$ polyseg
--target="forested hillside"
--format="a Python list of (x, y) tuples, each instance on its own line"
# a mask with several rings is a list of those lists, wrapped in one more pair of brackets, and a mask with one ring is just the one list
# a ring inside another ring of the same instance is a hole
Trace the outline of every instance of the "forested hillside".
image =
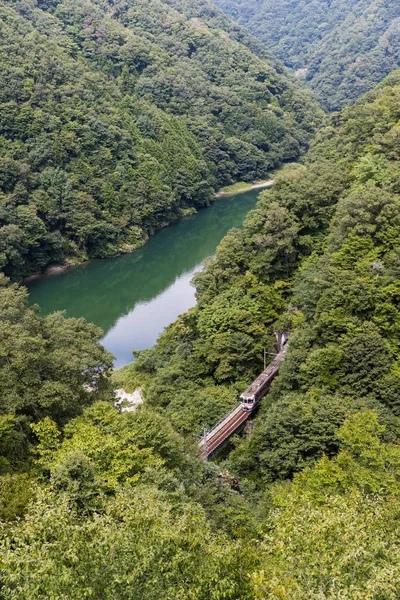
[(17, 280), (57, 262), (109, 256), (135, 248), (156, 229), (198, 207), (207, 205), (214, 197), (214, 189), (239, 179), (252, 180), (264, 176), (268, 169), (298, 156), (306, 147), (322, 115), (308, 94), (294, 84), (267, 51), (216, 9), (204, 2), (137, 2), (45, 1), (0, 2), (0, 55), (1, 65), (0, 118), (0, 199), (1, 205), (0, 270)]
[[(37, 306), (30, 307), (26, 289), (0, 275), (0, 596), (2, 600), (80, 599), (129, 600), (398, 600), (400, 593), (400, 74), (398, 70), (349, 108), (331, 116), (317, 134), (301, 164), (285, 170), (270, 190), (263, 192), (242, 228), (229, 232), (195, 281), (198, 305), (168, 327), (153, 348), (135, 353), (136, 362), (112, 374), (112, 357), (99, 343), (102, 331), (81, 319), (67, 319), (60, 312), (41, 318)], [(2, 268), (16, 278), (64, 257), (106, 256), (136, 244), (163, 223), (211, 200), (215, 186), (240, 177), (250, 179), (306, 147), (320, 114), (308, 95), (294, 85), (256, 42), (209, 5), (195, 1), (91, 2), (23, 2), (1, 4), (1, 86)], [(229, 449), (214, 462), (201, 461), (197, 442), (204, 426), (210, 427), (237, 403), (238, 395), (263, 367), (263, 348), (274, 354), (275, 329), (290, 332), (288, 351), (281, 371), (255, 417), (252, 433), (232, 439)], [(145, 401), (132, 412), (119, 412), (114, 405), (114, 386), (141, 390)]]
[(168, 416), (176, 429), (187, 435), (217, 421), (237, 400), (238, 394), (262, 368), (262, 348), (268, 338), (273, 351), (273, 327), (291, 330), (288, 356), (269, 398), (265, 399), (252, 435), (238, 442), (226, 462), (219, 467), (239, 476), (242, 491), (256, 504), (268, 533), (263, 544), (262, 570), (254, 579), (257, 598), (299, 598), (336, 597), (345, 590), (350, 598), (396, 598), (400, 591), (400, 576), (397, 569), (399, 549), (397, 538), (400, 528), (396, 498), (400, 490), (399, 329), (400, 324), (399, 269), (400, 205), (398, 140), (400, 111), (400, 73), (395, 73), (369, 95), (334, 118), (331, 125), (320, 132), (307, 157), (306, 165), (278, 180), (274, 190), (263, 192), (256, 209), (249, 215), (242, 230), (232, 231), (219, 246), (216, 256), (195, 279), (199, 305), (168, 328), (154, 349), (138, 353), (137, 361), (125, 371), (125, 378), (143, 376), (148, 403)]
[[(399, 329), (400, 325), (399, 256), (400, 214), (399, 161), (400, 72), (392, 74), (374, 91), (336, 116), (318, 135), (303, 165), (282, 176), (271, 190), (262, 193), (256, 209), (249, 214), (243, 229), (230, 232), (196, 281), (199, 305), (170, 326), (153, 349), (137, 353), (137, 361), (113, 376), (120, 386), (143, 386), (145, 404), (132, 413), (118, 413), (111, 404), (110, 357), (99, 345), (97, 327), (56, 314), (44, 319), (27, 306), (26, 291), (2, 279), (0, 290), (1, 411), (0, 438), (1, 596), (6, 600), (94, 597), (112, 599), (155, 600), (159, 598), (303, 600), (344, 597), (354, 600), (396, 600), (400, 593), (399, 555), (400, 439)], [(279, 377), (256, 417), (253, 434), (233, 441), (231, 452), (216, 465), (197, 458), (195, 433), (219, 419), (237, 400), (237, 395), (262, 368), (262, 347), (268, 342), (272, 353), (274, 327), (290, 331), (289, 350)]]
[(215, 0), (217, 4), (260, 39), (288, 66), (296, 71), (299, 77), (304, 78), (324, 106), (331, 111), (338, 110), (372, 88), (393, 70), (400, 66), (400, 5), (396, 0), (314, 0), (305, 2), (301, 0)]
[[(273, 324), (294, 328), (297, 334), (292, 336), (289, 355), (281, 379), (294, 391), (314, 386), (329, 390), (344, 389), (347, 396), (351, 391), (351, 381), (357, 381), (357, 390), (363, 397), (370, 394), (373, 384), (383, 393), (378, 372), (389, 372), (397, 351), (396, 275), (398, 234), (397, 212), (399, 168), (397, 147), (400, 83), (399, 73), (395, 72), (373, 92), (332, 119), (332, 124), (320, 131), (307, 156), (306, 164), (279, 178), (273, 189), (262, 193), (256, 209), (249, 214), (242, 229), (232, 230), (218, 247), (216, 255), (195, 278), (198, 306), (169, 327), (155, 348), (138, 353), (133, 369), (151, 375), (147, 390), (149, 402), (161, 407), (174, 419), (181, 419), (190, 432), (223, 415), (229, 403), (228, 398), (235, 402), (238, 390), (259, 371), (262, 363), (262, 350), (268, 338), (272, 349), (274, 343)], [(367, 360), (362, 341), (365, 332), (381, 359), (364, 366), (359, 356)], [(364, 369), (370, 381), (363, 389), (358, 376), (347, 374), (358, 367)], [(297, 352), (300, 363), (289, 367)], [(294, 352), (299, 332), (301, 350)], [(187, 414), (182, 415), (188, 402), (196, 407), (190, 406)], [(221, 406), (219, 414), (215, 413), (219, 397)], [(358, 335), (361, 346), (357, 355)], [(355, 364), (345, 362), (345, 355)]]

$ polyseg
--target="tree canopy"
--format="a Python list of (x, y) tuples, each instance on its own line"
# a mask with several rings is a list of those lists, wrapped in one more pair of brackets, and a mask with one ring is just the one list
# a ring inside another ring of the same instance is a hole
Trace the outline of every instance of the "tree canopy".
[(49, 1), (28, 0), (0, 4), (0, 78), (0, 270), (17, 281), (51, 264), (110, 256), (136, 248), (158, 228), (213, 200), (215, 189), (239, 179), (252, 180), (264, 176), (270, 168), (303, 153), (322, 115), (312, 98), (283, 72), (281, 65), (259, 44), (211, 5), (201, 2), (133, 2)]
[(221, 418), (237, 401), (238, 395), (262, 369), (262, 348), (268, 344), (272, 353), (274, 345), (273, 327), (288, 328), (291, 332), (289, 351), (270, 401), (261, 411), (252, 436), (240, 443), (230, 458), (230, 466), (257, 487), (274, 480), (287, 478), (324, 455), (333, 456), (339, 448), (336, 431), (347, 414), (360, 410), (364, 406), (377, 411), (390, 439), (396, 439), (398, 424), (398, 370), (399, 350), (397, 325), (398, 231), (397, 138), (399, 74), (395, 73), (376, 89), (351, 108), (332, 118), (332, 125), (320, 130), (307, 156), (306, 164), (278, 178), (274, 188), (262, 193), (256, 209), (249, 214), (242, 230), (232, 231), (221, 243), (215, 256), (195, 278), (198, 306), (169, 327), (153, 349), (139, 352), (132, 369), (146, 380), (145, 391), (148, 402), (166, 413), (183, 433), (189, 433), (188, 423), (197, 432)]
[(245, 26), (269, 48), (304, 81), (310, 86), (324, 107), (331, 111), (341, 109), (345, 105), (353, 102), (363, 94), (371, 89), (392, 71), (400, 67), (400, 39), (399, 35), (400, 9), (396, 0), (313, 0), (305, 2), (301, 0), (216, 0), (215, 3)]
[[(0, 275), (0, 595), (4, 600), (97, 598), (101, 599), (174, 600), (397, 600), (400, 595), (400, 401), (400, 250), (399, 152), (400, 72), (394, 72), (364, 98), (330, 118), (317, 134), (302, 164), (286, 169), (271, 189), (263, 192), (242, 228), (231, 231), (194, 279), (198, 304), (168, 327), (153, 348), (137, 352), (135, 362), (110, 377), (112, 358), (99, 343), (102, 331), (81, 319), (66, 319), (62, 312), (41, 318), (38, 306), (29, 307), (26, 289)], [(210, 5), (194, 1), (89, 3), (47, 1), (10, 3), (0, 8), (8, 55), (0, 94), (12, 96), (1, 116), (9, 129), (3, 140), (3, 218), (13, 217), (2, 227), (4, 270), (17, 278), (45, 259), (43, 240), (53, 261), (55, 244), (64, 254), (108, 255), (108, 232), (122, 219), (120, 243), (129, 228), (141, 239), (166, 217), (164, 200), (176, 216), (198, 202), (207, 203), (219, 177), (232, 178), (240, 167), (252, 178), (255, 161), (281, 160), (295, 138), (304, 147), (316, 119), (296, 104), (298, 89), (260, 45)], [(288, 351), (279, 374), (255, 417), (252, 433), (232, 438), (228, 451), (211, 464), (200, 459), (197, 437), (237, 403), (238, 395), (262, 369), (264, 348), (274, 354), (274, 329), (290, 332)], [(114, 404), (114, 385), (140, 387), (145, 401), (132, 412), (121, 412)], [(132, 181), (160, 210), (142, 198), (134, 224), (120, 202)], [(246, 134), (273, 111), (268, 150)], [(220, 153), (228, 139), (236, 154), (224, 163)], [(238, 120), (238, 135), (232, 140), (232, 122), (248, 114), (247, 126)], [(128, 164), (130, 170), (121, 188), (114, 187)], [(22, 234), (32, 236), (26, 246), (18, 245)], [(94, 209), (95, 222), (83, 210)], [(175, 154), (177, 139), (185, 142)]]

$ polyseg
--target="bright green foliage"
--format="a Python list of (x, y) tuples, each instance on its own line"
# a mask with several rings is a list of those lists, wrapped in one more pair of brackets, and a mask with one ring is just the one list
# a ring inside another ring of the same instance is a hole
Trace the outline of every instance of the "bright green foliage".
[(20, 514), (19, 503), (26, 504), (25, 500), (12, 497), (14, 492), (29, 499), (29, 477), (20, 479), (18, 473), (29, 471), (29, 457), (32, 449), (33, 431), (43, 440), (40, 449), (44, 457), (56, 447), (60, 433), (56, 423), (61, 427), (70, 419), (80, 414), (84, 408), (97, 400), (113, 401), (113, 394), (108, 375), (112, 365), (111, 356), (98, 342), (102, 334), (101, 330), (81, 319), (67, 319), (59, 312), (44, 318), (39, 316), (37, 307), (29, 307), (26, 288), (10, 285), (3, 276), (0, 283), (0, 475), (10, 474), (0, 480), (0, 514)]
[[(190, 455), (182, 440), (163, 417), (146, 407), (141, 407), (134, 413), (120, 413), (111, 405), (100, 402), (86, 409), (82, 415), (66, 424), (61, 438), (54, 422), (47, 418), (33, 427), (38, 439), (36, 468), (46, 489), (28, 488), (24, 495), (14, 482), (21, 507), (11, 504), (6, 510), (1, 501), (13, 482), (0, 477), (0, 513), (5, 521), (10, 513), (25, 515), (21, 521), (8, 524), (3, 532), (1, 546), (2, 598), (76, 598), (80, 597), (156, 599), (160, 598), (227, 599), (252, 599), (251, 582), (247, 574), (257, 563), (254, 547), (246, 541), (257, 533), (246, 502), (224, 482), (217, 479), (218, 471)], [(36, 496), (26, 510), (26, 504), (33, 492)]]
[(99, 479), (99, 485), (107, 492), (113, 491), (120, 483), (136, 481), (141, 473), (150, 467), (156, 467), (165, 464), (170, 468), (181, 466), (184, 461), (182, 443), (167, 422), (165, 423), (159, 415), (145, 409), (139, 410), (137, 414), (127, 413), (119, 414), (112, 405), (104, 403), (97, 403), (85, 410), (83, 415), (65, 425), (63, 441), (54, 444), (54, 432), (49, 433), (50, 423), (45, 421), (33, 427), (41, 443), (37, 449), (39, 453), (39, 465), (50, 473), (53, 483), (59, 479), (62, 472), (67, 472), (70, 463), (75, 461), (81, 456), (86, 458), (89, 464), (93, 466)]
[(214, 8), (204, 2), (127, 2), (111, 7), (107, 1), (37, 2), (28, 0), (23, 4), (11, 2), (0, 4), (0, 60), (2, 64), (0, 83), (0, 268), (15, 280), (66, 259), (76, 261), (92, 257), (105, 257), (134, 249), (159, 227), (183, 215), (189, 209), (208, 205), (217, 187), (239, 179), (252, 180), (265, 175), (268, 169), (297, 156), (304, 150), (322, 114), (310, 96), (282, 74), (281, 66), (261, 47)]
[(113, 600), (156, 600), (162, 599), (225, 600), (248, 599), (252, 597), (249, 578), (245, 574), (255, 563), (254, 554), (240, 542), (232, 542), (227, 537), (212, 531), (200, 506), (159, 491), (150, 485), (137, 488), (127, 487), (106, 503), (102, 512), (83, 518), (71, 507), (66, 496), (55, 496), (50, 492), (41, 493), (37, 502), (32, 505), (22, 525), (16, 525), (2, 543), (2, 598), (11, 600), (60, 598), (67, 599), (92, 597)]
[(276, 487), (272, 495), (276, 507), (268, 520), (269, 531), (263, 545), (262, 570), (253, 576), (256, 598), (298, 600), (342, 598), (375, 600), (382, 598), (389, 600), (397, 598), (400, 590), (400, 576), (398, 565), (400, 556), (399, 537), (400, 446), (382, 444), (381, 437), (384, 430), (373, 411), (365, 411), (354, 415), (344, 422), (337, 434), (344, 448), (336, 458), (329, 460), (325, 457), (312, 469), (307, 469), (295, 478), (291, 486)]
[(44, 419), (35, 424), (31, 424), (31, 428), (37, 437), (38, 443), (36, 446), (36, 451), (40, 459), (41, 467), (46, 470), (49, 470), (51, 466), (53, 454), (59, 445), (61, 433), (56, 423), (48, 417), (45, 417)]
[(396, 0), (309, 0), (216, 0), (216, 4), (244, 25), (261, 40), (289, 67), (293, 69), (300, 78), (305, 80), (328, 110), (339, 110), (346, 104), (350, 103), (372, 88), (393, 70), (400, 67), (400, 39), (399, 34), (400, 8)]
[(143, 405), (134, 412), (119, 413), (112, 405), (98, 402), (85, 410), (82, 416), (72, 420), (65, 426), (62, 437), (55, 423), (47, 418), (32, 426), (39, 442), (36, 447), (36, 471), (43, 481), (51, 484), (54, 490), (65, 492), (80, 512), (92, 513), (100, 508), (105, 494), (112, 495), (124, 484), (134, 485), (148, 483), (171, 492), (184, 491), (203, 505), (209, 518), (234, 537), (238, 537), (239, 531), (254, 534), (255, 528), (246, 500), (229, 488), (228, 483), (218, 479), (219, 471), (194, 457), (197, 452), (195, 444), (185, 442), (174, 430), (164, 416)]
[(397, 600), (400, 588), (400, 574), (398, 568), (400, 553), (398, 540), (400, 525), (398, 517), (399, 507), (398, 498), (383, 502), (379, 497), (364, 497), (360, 491), (353, 491), (344, 496), (329, 496), (322, 505), (311, 501), (306, 497), (301, 498), (296, 494), (290, 494), (283, 509), (279, 510), (273, 520), (273, 530), (265, 541), (265, 551), (262, 570), (253, 576), (255, 598), (277, 600), (332, 600), (340, 597), (355, 600)]
[(36, 307), (29, 308), (26, 288), (7, 284), (3, 277), (0, 289), (0, 352), (1, 356), (0, 371), (0, 390), (1, 396), (0, 413), (27, 417), (35, 421), (49, 416), (60, 424), (81, 412), (82, 408), (97, 399), (112, 397), (107, 377), (111, 364), (111, 356), (98, 343), (102, 332), (92, 324), (88, 324), (82, 319), (65, 319), (61, 313), (55, 313), (45, 318), (41, 318)]

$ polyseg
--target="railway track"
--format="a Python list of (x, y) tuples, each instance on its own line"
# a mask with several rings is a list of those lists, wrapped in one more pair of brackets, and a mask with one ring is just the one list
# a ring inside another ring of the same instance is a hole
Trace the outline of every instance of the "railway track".
[(206, 434), (205, 438), (202, 439), (199, 445), (201, 450), (201, 455), (205, 460), (216, 451), (232, 434), (236, 432), (243, 423), (249, 418), (252, 413), (243, 409), (240, 403), (235, 409), (225, 417), (223, 421), (219, 423), (216, 427)]
[(228, 440), (230, 436), (237, 432), (253, 413), (258, 403), (261, 399), (269, 390), (273, 380), (279, 372), (280, 366), (284, 360), (287, 349), (287, 344), (288, 334), (279, 332), (278, 344), (279, 352), (268, 366), (253, 382), (241, 396), (241, 402), (227, 415), (208, 432), (206, 432), (199, 445), (202, 458), (206, 460), (212, 455)]

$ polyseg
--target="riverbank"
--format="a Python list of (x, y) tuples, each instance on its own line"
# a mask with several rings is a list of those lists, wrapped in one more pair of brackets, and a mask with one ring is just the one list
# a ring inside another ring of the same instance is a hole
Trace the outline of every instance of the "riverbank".
[[(274, 180), (270, 180), (257, 182), (250, 184), (243, 182), (239, 182), (223, 188), (215, 194), (215, 199), (229, 197), (255, 190), (270, 187), (274, 184)], [(92, 260), (100, 260), (95, 258), (87, 260), (79, 261), (68, 260), (64, 265), (53, 265), (48, 267), (45, 271), (33, 274), (22, 280), (22, 285), (27, 285), (38, 279), (53, 275), (58, 275), (75, 268), (88, 263)], [(197, 213), (193, 207), (188, 209), (181, 215), (171, 222), (163, 223), (154, 233), (166, 228), (186, 217)], [(145, 237), (135, 246), (130, 249), (121, 248), (120, 255), (129, 254), (141, 248), (152, 236)]]
[(245, 182), (237, 182), (231, 185), (221, 188), (216, 194), (216, 198), (226, 197), (248, 192), (253, 190), (269, 188), (273, 186), (278, 178), (285, 176), (297, 171), (299, 169), (304, 169), (305, 167), (301, 163), (295, 162), (288, 162), (274, 169), (269, 172), (269, 179), (263, 180), (258, 180), (251, 183)]
[[(56, 276), (43, 276), (29, 283), (30, 304), (39, 304), (43, 316), (58, 311), (66, 310), (68, 317), (84, 318), (100, 327), (104, 332), (103, 344), (116, 358), (115, 364), (117, 368), (133, 361), (132, 349), (139, 350), (152, 347), (163, 330), (178, 317), (196, 304), (195, 290), (190, 282), (195, 272), (201, 270), (204, 260), (215, 253), (217, 246), (230, 229), (241, 227), (246, 216), (256, 205), (259, 189), (212, 202), (210, 206), (159, 231), (141, 248), (132, 253), (112, 258), (91, 260)], [(118, 387), (130, 393), (134, 391), (119, 383)]]
[(226, 197), (248, 192), (253, 190), (260, 189), (268, 188), (273, 186), (275, 182), (274, 178), (264, 181), (256, 182), (252, 184), (243, 182), (236, 183), (221, 189), (220, 191), (216, 193), (216, 198)]
[(47, 267), (45, 271), (36, 273), (24, 278), (21, 282), (22, 285), (27, 285), (32, 282), (42, 277), (61, 274), (70, 269), (75, 268), (88, 262), (88, 260), (80, 262), (79, 261), (73, 262), (69, 261), (62, 265), (54, 265)]

